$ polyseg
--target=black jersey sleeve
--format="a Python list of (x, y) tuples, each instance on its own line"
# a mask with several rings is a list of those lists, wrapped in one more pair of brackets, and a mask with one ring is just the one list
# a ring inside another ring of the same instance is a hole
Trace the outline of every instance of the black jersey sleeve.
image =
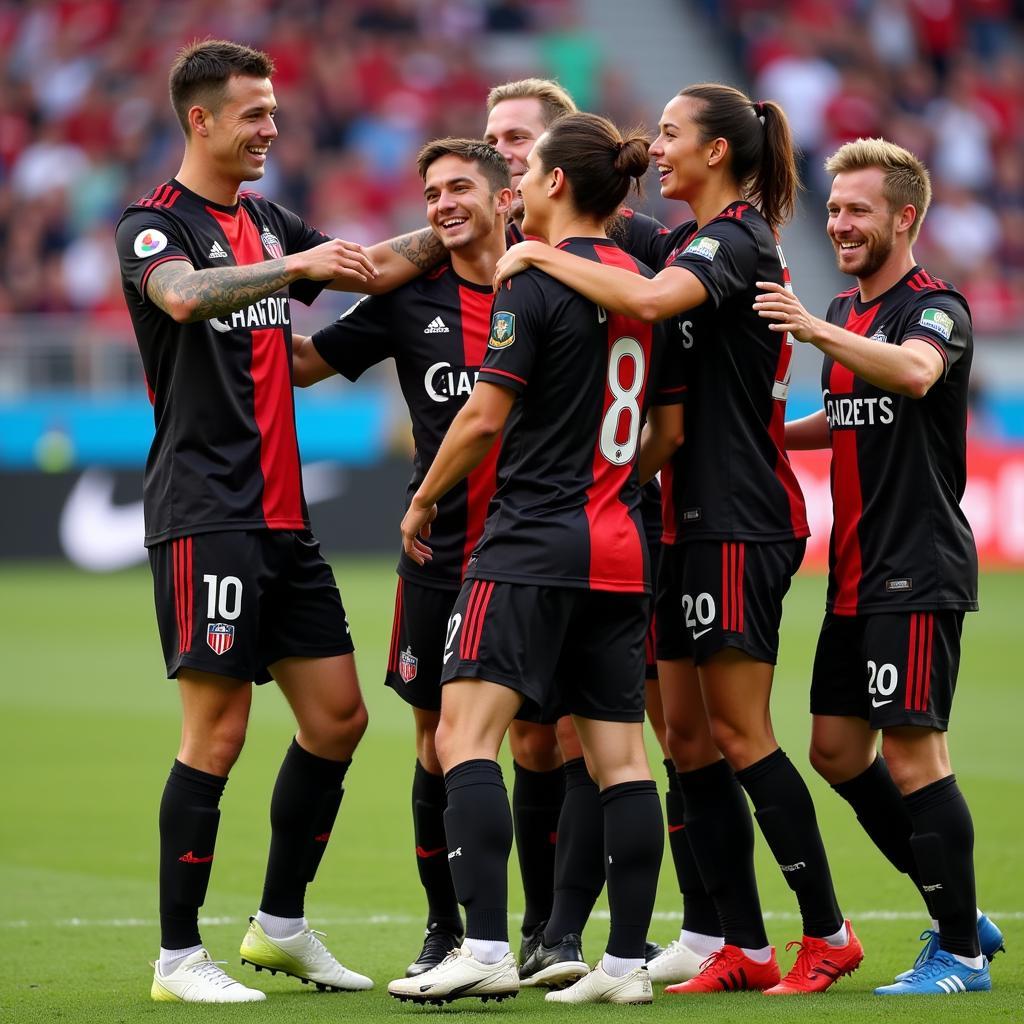
[(735, 220), (723, 218), (708, 222), (675, 257), (670, 265), (689, 270), (697, 276), (706, 289), (711, 301), (716, 308), (732, 295), (753, 288), (759, 257), (758, 243), (753, 234)]
[[(292, 211), (274, 204), (284, 235), (282, 239), (284, 252), (288, 254), (307, 250), (329, 240), (329, 236), (312, 227)], [(309, 306), (330, 282), (300, 279), (289, 285), (289, 296)]]
[(972, 334), (971, 317), (966, 303), (960, 296), (950, 293), (925, 292), (915, 299), (899, 343), (912, 339), (927, 341), (938, 350), (944, 361), (943, 378), (947, 375), (950, 369), (970, 346)]
[(546, 332), (545, 297), (541, 282), (546, 276), (535, 270), (528, 270), (511, 278), (503, 284), (492, 303), (492, 316), (485, 357), (477, 379), (521, 392), (527, 385), (539, 345)]
[(191, 261), (181, 235), (181, 225), (176, 219), (158, 210), (142, 209), (130, 209), (123, 216), (116, 230), (116, 244), (122, 277), (137, 290), (142, 299), (146, 299), (146, 286), (150, 275), (156, 267), (166, 262), (177, 260)]
[(687, 390), (682, 348), (678, 341), (675, 331), (671, 329), (675, 323), (671, 321), (662, 321), (654, 325), (652, 366), (648, 388), (650, 405), (664, 405), (681, 404), (685, 402)]
[(363, 297), (338, 317), (336, 321), (314, 333), (311, 340), (319, 355), (339, 373), (351, 381), (357, 380), (368, 368), (395, 355), (394, 337), (396, 333), (392, 328), (390, 295)]
[(666, 245), (670, 231), (656, 219), (645, 214), (639, 213), (627, 207), (623, 207), (610, 219), (606, 227), (608, 235), (626, 252), (637, 260), (656, 270), (663, 266), (668, 252)]

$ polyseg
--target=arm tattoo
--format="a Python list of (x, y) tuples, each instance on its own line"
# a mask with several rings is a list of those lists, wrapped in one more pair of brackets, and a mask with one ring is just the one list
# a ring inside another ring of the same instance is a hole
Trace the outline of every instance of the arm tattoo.
[(261, 263), (241, 266), (196, 270), (183, 261), (172, 261), (156, 269), (147, 283), (147, 296), (159, 307), (168, 313), (178, 302), (195, 303), (189, 322), (194, 322), (226, 315), (268, 296), (290, 283), (290, 277), (285, 268), (285, 259), (278, 259)]
[(445, 250), (443, 245), (430, 228), (426, 228), (397, 237), (390, 242), (391, 249), (421, 270), (430, 269), (439, 264), (445, 255)]

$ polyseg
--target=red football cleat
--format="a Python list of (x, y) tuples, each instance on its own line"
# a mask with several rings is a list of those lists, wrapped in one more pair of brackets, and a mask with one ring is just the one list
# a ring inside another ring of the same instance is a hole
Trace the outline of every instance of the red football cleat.
[(851, 924), (847, 919), (848, 941), (843, 947), (832, 946), (825, 939), (805, 936), (801, 942), (787, 943), (787, 950), (794, 945), (799, 946), (799, 952), (793, 967), (779, 983), (765, 991), (765, 995), (791, 995), (823, 992), (844, 975), (853, 974), (864, 958), (863, 948), (853, 931)]
[(778, 984), (780, 977), (780, 972), (773, 947), (770, 959), (764, 963), (759, 963), (749, 958), (738, 946), (725, 945), (702, 963), (700, 972), (693, 979), (666, 987), (665, 992), (672, 994), (708, 994), (737, 991), (762, 991)]

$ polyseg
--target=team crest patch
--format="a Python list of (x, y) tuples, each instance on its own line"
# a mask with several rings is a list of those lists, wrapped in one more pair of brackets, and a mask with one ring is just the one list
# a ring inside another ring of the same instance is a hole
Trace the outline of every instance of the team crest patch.
[(950, 339), (954, 325), (953, 319), (941, 309), (929, 308), (922, 313), (920, 324), (926, 328), (940, 335), (946, 340)]
[(145, 258), (155, 255), (167, 247), (168, 240), (165, 234), (159, 230), (154, 228), (144, 230), (137, 235), (134, 241), (134, 251), (137, 257)]
[(217, 655), (221, 655), (230, 650), (233, 645), (234, 639), (235, 627), (221, 622), (208, 624), (206, 639), (207, 644)]
[(713, 261), (720, 246), (720, 242), (714, 239), (707, 237), (697, 237), (689, 244), (685, 250), (685, 254), (695, 254), (709, 261)]
[(418, 670), (418, 658), (412, 654), (411, 647), (407, 647), (405, 651), (400, 653), (399, 666), (399, 675), (406, 684), (411, 683), (416, 677)]
[(279, 240), (275, 235), (265, 228), (260, 237), (266, 251), (275, 259), (280, 259), (284, 257), (284, 252)]
[(493, 314), (488, 344), (488, 348), (499, 349), (507, 347), (515, 341), (515, 313), (500, 311)]

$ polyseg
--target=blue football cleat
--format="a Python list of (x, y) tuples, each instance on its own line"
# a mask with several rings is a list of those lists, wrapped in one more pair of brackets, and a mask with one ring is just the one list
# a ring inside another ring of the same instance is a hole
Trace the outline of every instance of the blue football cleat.
[(874, 990), (876, 995), (951, 995), (991, 990), (991, 979), (987, 959), (981, 969), (973, 969), (963, 964), (951, 954), (941, 949), (901, 980)]
[[(1000, 930), (987, 915), (982, 914), (978, 921), (978, 929), (981, 952), (989, 962), (999, 951), (1005, 951), (1004, 938)], [(939, 949), (939, 935), (935, 930), (927, 929), (919, 936), (925, 943), (912, 968), (896, 975), (896, 982), (905, 980), (935, 954)]]

